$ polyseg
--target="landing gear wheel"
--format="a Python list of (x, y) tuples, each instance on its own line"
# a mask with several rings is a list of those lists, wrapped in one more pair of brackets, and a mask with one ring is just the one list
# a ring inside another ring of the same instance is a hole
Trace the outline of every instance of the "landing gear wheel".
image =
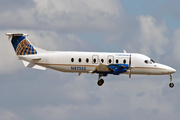
[(171, 88), (175, 87), (174, 86), (174, 83), (170, 83), (169, 86)]
[(174, 87), (174, 84), (172, 80), (172, 74), (170, 74), (170, 82), (169, 87), (172, 88)]
[(96, 83), (100, 86), (102, 86), (104, 82), (104, 81), (105, 80), (101, 79)]

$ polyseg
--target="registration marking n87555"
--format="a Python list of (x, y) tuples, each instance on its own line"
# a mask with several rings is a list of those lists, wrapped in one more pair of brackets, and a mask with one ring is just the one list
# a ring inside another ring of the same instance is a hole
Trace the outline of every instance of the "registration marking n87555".
[(86, 67), (73, 66), (71, 66), (71, 70), (78, 70), (85, 71), (86, 69)]

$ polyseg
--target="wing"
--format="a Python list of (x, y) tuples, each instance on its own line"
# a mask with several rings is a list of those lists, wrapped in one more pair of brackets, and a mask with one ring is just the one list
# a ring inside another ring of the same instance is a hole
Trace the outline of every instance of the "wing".
[(107, 76), (109, 74), (120, 75), (118, 74), (124, 73), (129, 69), (129, 65), (127, 64), (115, 64), (105, 65), (101, 63), (102, 64), (100, 64), (96, 67), (94, 71), (91, 72), (94, 73), (103, 74), (103, 76)]
[(92, 71), (92, 73), (96, 73), (107, 72), (111, 72), (115, 71), (108, 66), (109, 65), (105, 65), (101, 63), (94, 69), (96, 70)]

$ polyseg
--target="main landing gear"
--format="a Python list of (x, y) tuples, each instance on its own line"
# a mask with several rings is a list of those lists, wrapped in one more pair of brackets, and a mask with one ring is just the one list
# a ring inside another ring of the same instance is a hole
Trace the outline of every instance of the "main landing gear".
[(102, 86), (104, 82), (104, 80), (100, 78), (103, 76), (99, 75), (99, 78), (97, 84), (100, 86)]
[(172, 88), (174, 87), (174, 83), (172, 81), (172, 74), (170, 74), (170, 82), (169, 87)]

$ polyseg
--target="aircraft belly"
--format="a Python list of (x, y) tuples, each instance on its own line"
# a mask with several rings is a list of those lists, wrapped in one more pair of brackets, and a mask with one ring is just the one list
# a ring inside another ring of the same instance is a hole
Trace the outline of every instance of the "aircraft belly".
[(135, 68), (131, 70), (132, 75), (133, 74), (137, 74), (148, 75), (159, 75), (170, 74), (166, 72), (168, 71), (164, 70), (155, 68)]
[(145, 74), (146, 72), (145, 73), (144, 69), (140, 68), (135, 68), (131, 70), (131, 74)]

